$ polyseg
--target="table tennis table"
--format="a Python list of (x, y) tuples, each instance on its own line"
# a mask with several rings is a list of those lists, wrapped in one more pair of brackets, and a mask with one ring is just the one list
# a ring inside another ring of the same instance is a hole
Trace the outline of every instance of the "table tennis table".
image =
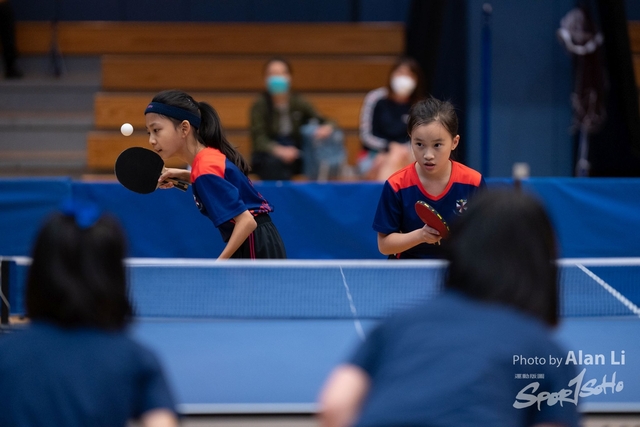
[[(133, 331), (135, 337), (155, 351), (163, 363), (176, 395), (180, 412), (186, 414), (279, 413), (315, 413), (318, 394), (331, 369), (345, 360), (360, 339), (351, 320), (279, 320), (253, 321), (233, 320), (175, 321), (137, 321)], [(579, 407), (582, 412), (640, 413), (640, 318), (572, 318), (563, 320), (556, 334), (568, 352), (572, 351), (577, 361), (586, 360), (587, 355), (604, 355), (604, 365), (581, 365), (579, 369), (586, 368), (583, 384), (595, 378), (597, 384), (616, 382), (600, 394), (581, 398)], [(536, 374), (536, 367), (522, 367), (523, 374)], [(615, 389), (622, 380), (624, 388), (617, 393)], [(372, 321), (363, 325), (366, 330), (373, 325)], [(529, 383), (522, 379), (523, 387)]]
[[(349, 357), (366, 332), (393, 311), (437, 294), (440, 289), (443, 265), (436, 262), (325, 261), (307, 262), (202, 263), (198, 261), (178, 260), (173, 264), (166, 260), (129, 260), (129, 282), (137, 317), (130, 330), (133, 336), (154, 351), (161, 360), (177, 399), (179, 411), (184, 414), (308, 414), (316, 412), (318, 393), (331, 370)], [(556, 333), (568, 356), (574, 357), (579, 371), (584, 370), (579, 408), (584, 413), (640, 413), (640, 290), (640, 261), (631, 259), (632, 267), (605, 260), (592, 265), (582, 260), (564, 260), (561, 297), (563, 317)], [(524, 387), (536, 373), (535, 366), (523, 367), (521, 380)]]
[(133, 333), (138, 340), (154, 350), (163, 363), (178, 401), (178, 410), (185, 414), (252, 413), (312, 413), (316, 411), (316, 400), (321, 386), (333, 367), (345, 359), (359, 339), (352, 321), (346, 320), (212, 320), (162, 321), (144, 320), (134, 324)]

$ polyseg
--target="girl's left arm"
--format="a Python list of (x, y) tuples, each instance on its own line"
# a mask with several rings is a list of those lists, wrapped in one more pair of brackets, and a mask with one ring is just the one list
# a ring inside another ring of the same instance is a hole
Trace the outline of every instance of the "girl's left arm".
[(252, 214), (247, 210), (246, 210), (235, 217), (234, 218), (235, 224), (231, 236), (224, 249), (218, 258), (218, 260), (225, 259), (229, 259), (242, 244), (253, 231), (257, 228), (257, 224)]

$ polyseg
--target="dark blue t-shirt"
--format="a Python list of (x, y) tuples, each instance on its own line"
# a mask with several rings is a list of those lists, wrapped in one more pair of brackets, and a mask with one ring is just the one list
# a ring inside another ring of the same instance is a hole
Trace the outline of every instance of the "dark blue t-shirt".
[(112, 427), (126, 426), (128, 420), (137, 418), (147, 411), (162, 408), (175, 412), (173, 399), (158, 362), (152, 353), (132, 340), (123, 332), (106, 332), (90, 328), (65, 329), (46, 323), (37, 322), (22, 331), (0, 337), (0, 426), (25, 427), (95, 427), (99, 426)]
[(214, 148), (209, 148), (202, 149), (196, 156), (192, 165), (191, 179), (193, 192), (196, 205), (202, 214), (208, 217), (219, 230), (224, 242), (228, 241), (233, 231), (234, 225), (233, 218), (247, 210), (255, 216), (264, 213), (269, 213), (273, 211), (272, 207), (267, 201), (255, 188), (247, 176), (221, 152)]
[(407, 129), (408, 116), (411, 107), (411, 103), (402, 104), (395, 102), (388, 98), (382, 98), (376, 104), (373, 112), (372, 125), (372, 134), (377, 137), (384, 139), (390, 142), (405, 143), (409, 141), (409, 137)]
[[(432, 195), (427, 193), (421, 183), (414, 164), (409, 165), (393, 174), (385, 183), (378, 204), (373, 224), (373, 229), (381, 234), (402, 233), (407, 233), (423, 227), (424, 223), (415, 212), (415, 203), (420, 200), (428, 203), (443, 217), (445, 222), (450, 226), (467, 208), (467, 203), (474, 195), (478, 189), (484, 187), (485, 183), (480, 173), (460, 163), (452, 161), (452, 168), (448, 184), (440, 195)], [(441, 246), (423, 243), (395, 256), (403, 259), (442, 258)]]
[(551, 339), (551, 330), (537, 320), (505, 306), (478, 302), (452, 291), (447, 291), (434, 299), (395, 316), (375, 328), (353, 357), (351, 363), (362, 368), (371, 377), (371, 386), (364, 402), (357, 426), (451, 426), (460, 427), (507, 426), (511, 427), (528, 426), (544, 422), (555, 422), (570, 426), (578, 426), (577, 405), (565, 402), (550, 406), (547, 401), (542, 402), (540, 409), (534, 404), (518, 410), (514, 406), (518, 393), (532, 382), (540, 382), (539, 391), (555, 392), (571, 388), (568, 384), (577, 374), (574, 366), (553, 367), (548, 364), (524, 367), (512, 361), (515, 355), (527, 357), (563, 357), (567, 354)]

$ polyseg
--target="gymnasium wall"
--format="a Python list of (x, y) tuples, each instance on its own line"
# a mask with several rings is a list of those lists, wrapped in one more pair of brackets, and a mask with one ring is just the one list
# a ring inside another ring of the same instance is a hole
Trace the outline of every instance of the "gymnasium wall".
[(50, 20), (57, 14), (59, 20), (72, 21), (100, 20), (113, 21), (193, 21), (216, 22), (326, 22), (357, 21), (404, 21), (408, 10), (409, 0), (334, 0), (312, 1), (289, 0), (105, 0), (100, 2), (81, 0), (12, 0), (18, 20)]
[[(492, 76), (490, 120), (489, 176), (511, 176), (511, 169), (514, 162), (526, 162), (530, 164), (532, 176), (572, 176), (572, 140), (569, 130), (571, 119), (570, 95), (572, 87), (571, 59), (563, 50), (556, 37), (555, 32), (563, 15), (573, 7), (574, 0), (547, 0), (516, 2), (508, 0), (494, 0), (492, 17)], [(467, 163), (474, 168), (480, 169), (481, 101), (481, 58), (482, 0), (468, 0), (469, 25), (467, 29), (468, 45), (468, 73), (467, 136), (461, 141), (469, 143)]]
[[(405, 21), (411, 0), (326, 0), (319, 2), (291, 0), (106, 0), (98, 2), (79, 0), (11, 0), (18, 20), (49, 20), (56, 16), (60, 20), (157, 21), (274, 22), (317, 22), (356, 21)], [(640, 3), (635, 0), (625, 0), (628, 17), (632, 20), (640, 20)], [(545, 8), (562, 8), (574, 6), (575, 1), (554, 0), (534, 3)], [(470, 8), (474, 9), (486, 2), (491, 3), (495, 8), (500, 8), (504, 3), (499, 0), (475, 2), (468, 0)], [(508, 2), (504, 4), (512, 3), (516, 10), (528, 8), (527, 2)]]
[(633, 20), (635, 21), (640, 20), (640, 3), (636, 0), (626, 0), (625, 3), (626, 7), (627, 17), (629, 20)]

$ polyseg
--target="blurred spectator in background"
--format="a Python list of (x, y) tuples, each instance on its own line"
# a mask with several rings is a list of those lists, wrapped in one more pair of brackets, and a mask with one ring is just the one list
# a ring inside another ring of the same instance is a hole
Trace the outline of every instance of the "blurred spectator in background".
[(125, 241), (123, 232), (117, 220), (101, 213), (95, 205), (69, 201), (45, 223), (36, 239), (26, 285), (26, 311), (31, 323), (23, 329), (0, 338), (0, 399), (2, 406), (0, 413), (0, 426), (24, 427), (31, 426), (126, 426), (129, 420), (139, 418), (144, 427), (172, 427), (177, 425), (173, 400), (158, 361), (151, 352), (129, 338), (125, 330), (132, 316), (132, 309), (128, 299), (124, 261)]
[(18, 69), (16, 63), (18, 55), (17, 52), (16, 41), (15, 18), (10, 0), (0, 0), (0, 40), (2, 45), (4, 69), (5, 78), (12, 79), (21, 78), (22, 74)]
[(400, 57), (391, 69), (387, 85), (369, 92), (364, 99), (360, 115), (360, 137), (363, 148), (358, 157), (358, 173), (363, 178), (373, 180), (384, 181), (392, 174), (412, 162), (407, 125), (409, 110), (413, 104), (424, 97), (424, 79), (419, 65), (414, 59), (407, 57)]
[(266, 90), (256, 101), (251, 109), (252, 167), (254, 173), (262, 180), (288, 180), (303, 172), (311, 180), (337, 177), (345, 158), (344, 145), (344, 135), (333, 123), (322, 117), (304, 97), (291, 91), (292, 70), (290, 64), (283, 58), (272, 58), (265, 64), (264, 71)]

